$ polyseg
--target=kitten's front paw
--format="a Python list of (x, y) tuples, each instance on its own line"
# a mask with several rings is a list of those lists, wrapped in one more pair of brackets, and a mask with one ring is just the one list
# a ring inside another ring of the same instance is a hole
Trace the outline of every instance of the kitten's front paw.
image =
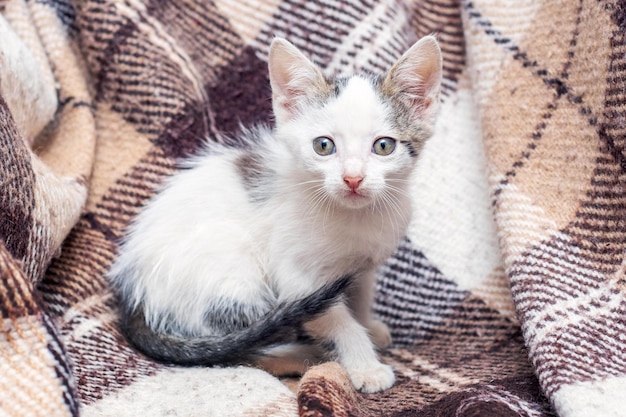
[(356, 388), (366, 393), (372, 393), (384, 390), (389, 388), (394, 384), (395, 378), (393, 370), (391, 366), (377, 362), (368, 366), (356, 368), (347, 370), (353, 384)]
[(368, 331), (370, 338), (376, 347), (380, 349), (383, 349), (387, 347), (391, 344), (392, 340), (390, 332), (386, 324), (381, 321), (377, 320), (372, 320), (367, 324)]

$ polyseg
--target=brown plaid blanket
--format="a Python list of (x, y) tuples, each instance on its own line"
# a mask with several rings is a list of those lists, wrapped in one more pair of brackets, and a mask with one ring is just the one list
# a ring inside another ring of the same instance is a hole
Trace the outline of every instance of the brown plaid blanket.
[[(30, 0), (0, 0), (0, 416), (561, 416), (626, 416), (626, 2), (617, 0), (315, 0)], [(438, 130), (424, 150), (416, 176), (414, 220), (400, 248), (381, 271), (375, 311), (391, 327), (395, 344), (381, 355), (396, 369), (397, 384), (383, 393), (365, 395), (354, 391), (342, 369), (334, 362), (314, 367), (299, 380), (281, 380), (253, 368), (182, 368), (161, 365), (133, 351), (119, 333), (116, 301), (104, 278), (125, 227), (167, 175), (206, 138), (213, 140), (243, 125), (271, 119), (265, 52), (274, 35), (285, 36), (334, 75), (360, 70), (384, 71), (417, 37), (436, 33), (444, 54), (444, 85)]]

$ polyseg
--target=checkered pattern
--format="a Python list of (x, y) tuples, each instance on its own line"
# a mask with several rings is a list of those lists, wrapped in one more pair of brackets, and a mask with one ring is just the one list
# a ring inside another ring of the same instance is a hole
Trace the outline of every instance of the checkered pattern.
[[(626, 408), (626, 261), (626, 7), (622, 1), (568, 0), (524, 0), (513, 2), (478, 0), (176, 0), (167, 2), (134, 0), (0, 0), (0, 416), (135, 416), (139, 415), (284, 416), (590, 416), (620, 416)], [(436, 132), (422, 153), (411, 192), (415, 202), (414, 220), (397, 252), (381, 270), (374, 312), (390, 326), (395, 344), (381, 356), (396, 369), (397, 384), (383, 393), (364, 395), (354, 391), (344, 371), (334, 362), (314, 367), (299, 381), (275, 378), (253, 368), (183, 368), (163, 366), (134, 351), (119, 333), (117, 302), (104, 278), (125, 228), (165, 177), (176, 171), (178, 160), (193, 153), (205, 139), (218, 140), (244, 124), (272, 120), (266, 61), (268, 44), (275, 35), (287, 37), (331, 74), (385, 70), (417, 37), (436, 33), (444, 55), (442, 106)]]

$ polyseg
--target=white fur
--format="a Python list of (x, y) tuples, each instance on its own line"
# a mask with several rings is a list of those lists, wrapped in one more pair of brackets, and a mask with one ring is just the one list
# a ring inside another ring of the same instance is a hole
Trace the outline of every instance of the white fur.
[[(372, 138), (395, 135), (385, 121), (387, 109), (379, 102), (369, 82), (355, 77), (337, 100), (278, 130), (266, 155), (266, 163), (277, 170), (280, 184), (276, 194), (263, 206), (252, 203), (233, 162), (243, 151), (236, 149), (208, 152), (191, 163), (194, 169), (183, 170), (167, 182), (164, 188), (137, 218), (111, 275), (122, 277), (121, 270), (138, 268), (135, 281), (125, 281), (121, 286), (132, 286), (134, 304), (144, 303), (149, 322), (161, 327), (164, 311), (178, 319), (177, 326), (193, 333), (202, 333), (206, 300), (219, 294), (245, 301), (251, 301), (274, 288), (281, 300), (300, 297), (339, 277), (378, 265), (390, 255), (405, 232), (411, 211), (406, 182), (412, 162), (407, 152), (401, 149), (386, 158), (371, 154)], [(339, 150), (333, 155), (322, 157), (314, 153), (309, 139), (330, 132)], [(347, 171), (364, 175), (360, 197), (353, 196), (341, 177)], [(390, 177), (402, 180), (393, 182), (397, 190), (390, 191), (384, 187)], [(384, 193), (393, 203), (380, 199)], [(317, 196), (320, 188), (325, 189), (324, 194)], [(349, 112), (351, 117), (338, 117)]]
[[(393, 112), (366, 77), (352, 77), (339, 96), (321, 105), (310, 101), (294, 103), (288, 85), (294, 64), (284, 56), (291, 56), (301, 66), (313, 66), (283, 41), (275, 41), (273, 57), (282, 57), (280, 77), (273, 78), (274, 104), (285, 110), (274, 132), (262, 131), (259, 147), (264, 165), (276, 171), (272, 182), (265, 184), (267, 199), (261, 202), (251, 200), (236, 162), (246, 150), (208, 146), (207, 151), (190, 162), (190, 167), (171, 178), (133, 224), (110, 275), (131, 305), (143, 307), (148, 323), (157, 330), (199, 334), (207, 333), (204, 323), (207, 306), (219, 296), (259, 305), (272, 298), (280, 301), (297, 299), (344, 275), (355, 275), (358, 281), (348, 305), (338, 304), (308, 326), (310, 333), (333, 342), (340, 363), (345, 366), (356, 387), (371, 392), (388, 388), (394, 380), (391, 368), (379, 362), (367, 331), (379, 347), (391, 343), (387, 327), (369, 317), (377, 267), (391, 254), (406, 231), (411, 211), (407, 190), (409, 177), (415, 160), (401, 143), (392, 124)], [(380, 137), (398, 138), (396, 150), (386, 157), (372, 153), (373, 142)], [(312, 140), (320, 136), (331, 137), (337, 147), (334, 154), (322, 157), (313, 151)], [(344, 176), (360, 176), (364, 179), (355, 194), (344, 181)], [(275, 74), (277, 64), (270, 61), (270, 75)]]

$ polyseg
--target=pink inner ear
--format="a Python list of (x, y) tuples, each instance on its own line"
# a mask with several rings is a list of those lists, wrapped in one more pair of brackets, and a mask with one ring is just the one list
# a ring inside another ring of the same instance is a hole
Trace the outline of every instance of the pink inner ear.
[(323, 78), (319, 69), (293, 45), (286, 41), (277, 39), (273, 43), (270, 49), (269, 60), (269, 72), (273, 95), (275, 117), (277, 122), (286, 121), (295, 115), (302, 99), (308, 95)]
[(430, 111), (433, 108), (433, 104), (438, 98), (439, 91), (438, 86), (435, 88), (430, 87), (417, 78), (413, 78), (412, 81), (405, 80), (404, 85), (399, 85), (397, 91), (397, 98), (408, 105), (413, 111), (415, 117), (424, 118), (428, 116)]
[(283, 90), (283, 94), (280, 98), (279, 101), (280, 106), (291, 116), (295, 114), (298, 103), (298, 98), (302, 93), (302, 91), (296, 88), (292, 87), (288, 87)]
[(413, 64), (414, 66), (407, 65), (405, 68), (399, 68), (399, 72), (397, 75), (397, 81), (400, 86), (400, 90), (404, 92), (406, 96), (416, 110), (418, 114), (423, 115), (432, 105), (434, 100), (438, 100), (441, 78), (441, 71), (439, 67), (428, 62), (421, 61)]
[(299, 86), (293, 85), (284, 85), (280, 92), (275, 92), (273, 96), (275, 111), (277, 117), (282, 119), (289, 118), (293, 118), (298, 113), (298, 109), (301, 105), (303, 100), (306, 100), (307, 91)]
[(442, 56), (436, 39), (432, 37), (425, 37), (412, 46), (398, 61), (391, 69), (385, 82), (390, 83), (394, 92), (399, 93), (401, 100), (406, 101), (414, 109), (416, 117), (427, 117), (438, 100), (442, 76)]

